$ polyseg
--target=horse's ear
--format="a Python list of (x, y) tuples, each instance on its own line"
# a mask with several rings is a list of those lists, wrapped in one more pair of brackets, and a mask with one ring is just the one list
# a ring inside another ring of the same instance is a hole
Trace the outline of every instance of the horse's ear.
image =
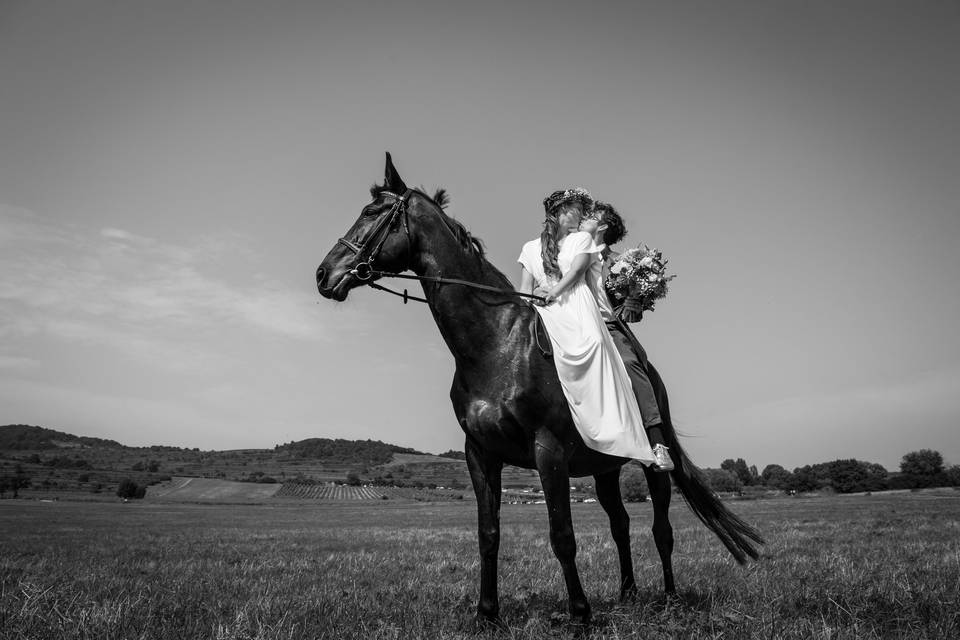
[(402, 195), (407, 189), (406, 185), (400, 177), (393, 164), (390, 152), (386, 152), (385, 177), (385, 187), (395, 193)]

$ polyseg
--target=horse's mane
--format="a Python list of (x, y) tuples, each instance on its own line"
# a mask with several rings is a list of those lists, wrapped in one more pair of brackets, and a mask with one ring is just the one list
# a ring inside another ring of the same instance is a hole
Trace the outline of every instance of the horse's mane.
[[(462, 248), (475, 258), (483, 271), (489, 271), (502, 280), (501, 284), (512, 287), (512, 284), (507, 276), (486, 259), (485, 248), (482, 240), (469, 232), (463, 224), (446, 214), (445, 210), (451, 201), (446, 188), (438, 188), (433, 197), (427, 195), (426, 190), (422, 187), (414, 190), (426, 198), (438, 208), (441, 219), (452, 233)], [(386, 186), (375, 183), (370, 187), (371, 198), (376, 199), (383, 193), (390, 191)]]

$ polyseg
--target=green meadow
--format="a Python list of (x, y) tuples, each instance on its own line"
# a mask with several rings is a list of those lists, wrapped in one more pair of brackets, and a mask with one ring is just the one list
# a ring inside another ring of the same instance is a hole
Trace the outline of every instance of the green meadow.
[(731, 502), (730, 507), (761, 530), (768, 542), (759, 561), (741, 568), (677, 498), (672, 511), (678, 596), (663, 596), (660, 566), (650, 534), (650, 504), (629, 504), (640, 593), (634, 601), (619, 602), (615, 551), (602, 510), (595, 504), (572, 504), (581, 576), (594, 610), (594, 622), (586, 628), (569, 624), (563, 580), (549, 545), (545, 505), (503, 505), (500, 572), (501, 627), (477, 628), (472, 620), (479, 586), (474, 502), (314, 501), (229, 505), (0, 500), (0, 636), (5, 639), (104, 638), (144, 639), (465, 638), (960, 638), (960, 491), (939, 490), (867, 495), (805, 497)]

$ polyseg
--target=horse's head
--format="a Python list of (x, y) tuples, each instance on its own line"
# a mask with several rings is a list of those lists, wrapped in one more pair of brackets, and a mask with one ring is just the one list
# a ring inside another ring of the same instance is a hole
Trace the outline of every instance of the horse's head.
[(399, 272), (410, 267), (411, 245), (407, 200), (414, 192), (407, 187), (394, 167), (389, 151), (386, 155), (385, 180), (383, 187), (371, 189), (374, 200), (363, 208), (359, 217), (323, 260), (317, 270), (316, 275), (318, 290), (322, 296), (339, 301), (346, 299), (349, 291), (374, 279), (372, 270)]

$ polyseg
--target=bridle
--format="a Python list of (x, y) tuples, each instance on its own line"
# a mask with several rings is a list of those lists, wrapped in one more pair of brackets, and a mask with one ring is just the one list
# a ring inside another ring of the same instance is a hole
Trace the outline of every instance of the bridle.
[(389, 191), (382, 191), (381, 195), (395, 199), (390, 211), (381, 214), (375, 224), (358, 245), (342, 237), (337, 241), (356, 254), (357, 264), (348, 273), (373, 288), (402, 297), (405, 304), (410, 300), (428, 303), (426, 299), (408, 294), (406, 289), (401, 293), (378, 284), (371, 279), (383, 277), (415, 280), (445, 284), (455, 284), (492, 292), (525, 297), (543, 302), (544, 298), (540, 296), (453, 278), (399, 274), (374, 269), (373, 263), (398, 220), (403, 226), (407, 239), (408, 253), (412, 246), (407, 209), (407, 201), (415, 191), (409, 187), (401, 196)]
[[(358, 263), (349, 273), (365, 283), (375, 275), (372, 264), (379, 253), (397, 219), (401, 219), (406, 232), (409, 250), (410, 238), (406, 202), (414, 190), (408, 188), (402, 196), (386, 191), (381, 194), (396, 200), (387, 215), (381, 214), (372, 229), (368, 232), (359, 245), (355, 244), (342, 236), (337, 243), (344, 245), (356, 255)], [(373, 249), (369, 249), (379, 239), (379, 241)]]

